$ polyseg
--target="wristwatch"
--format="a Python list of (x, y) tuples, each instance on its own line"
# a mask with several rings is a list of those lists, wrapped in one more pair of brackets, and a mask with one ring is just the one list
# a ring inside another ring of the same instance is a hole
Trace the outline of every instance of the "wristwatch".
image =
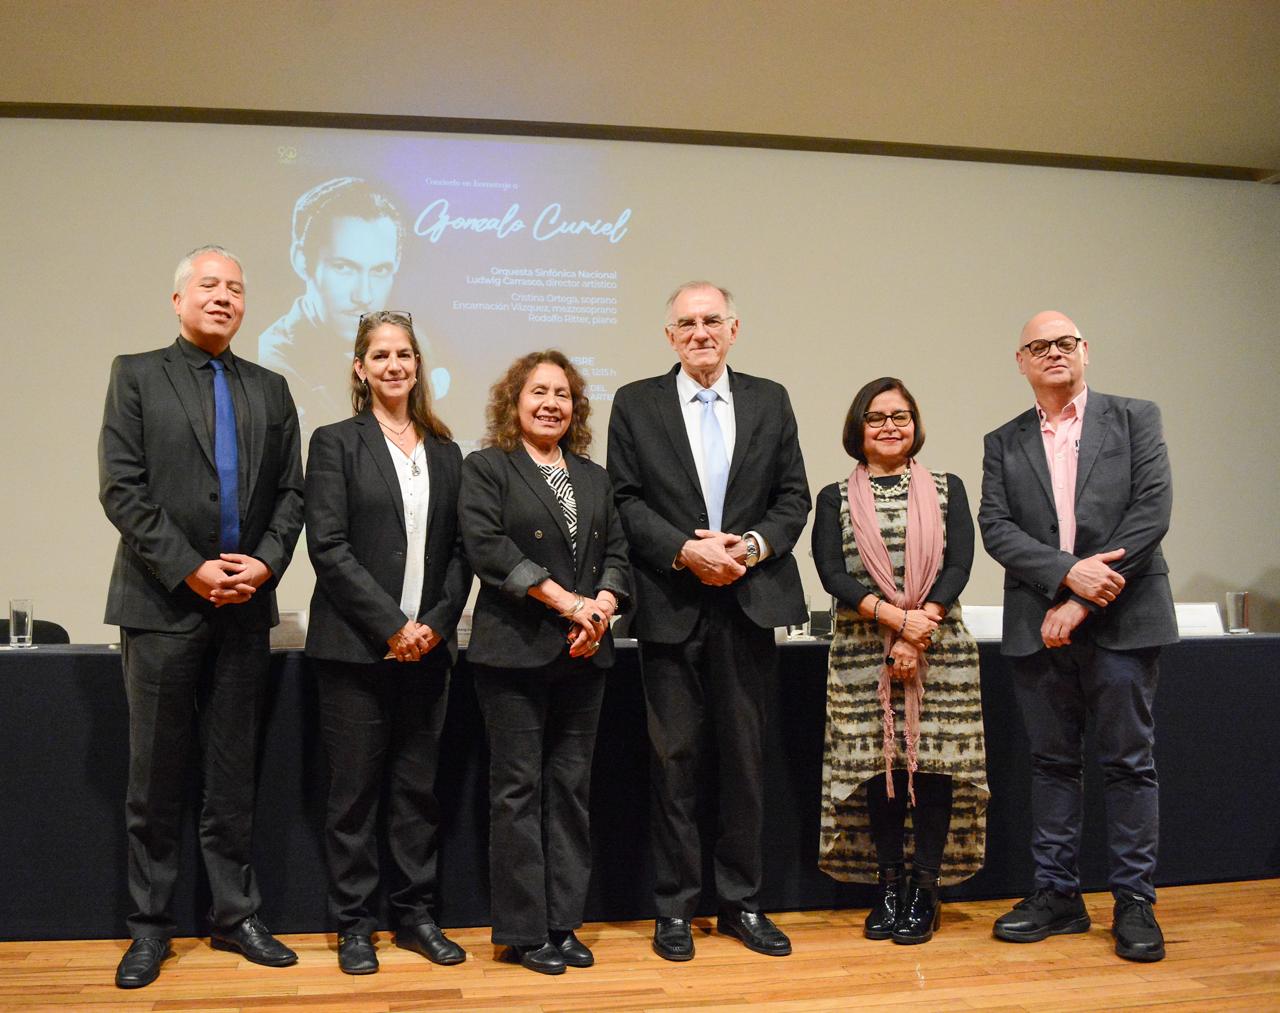
[(748, 568), (754, 567), (760, 560), (760, 552), (758, 543), (754, 536), (748, 535), (745, 539), (746, 547), (745, 566)]

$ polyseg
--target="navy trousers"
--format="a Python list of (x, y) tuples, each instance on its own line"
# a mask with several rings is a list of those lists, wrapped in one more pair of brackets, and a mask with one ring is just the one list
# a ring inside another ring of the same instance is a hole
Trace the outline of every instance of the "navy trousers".
[(1036, 885), (1070, 893), (1079, 889), (1078, 859), (1082, 827), (1083, 740), (1087, 716), (1095, 716), (1096, 748), (1103, 775), (1109, 857), (1109, 886), (1115, 892), (1133, 893), (1155, 902), (1153, 878), (1158, 842), (1158, 784), (1153, 754), (1154, 738), (1153, 704), (1157, 688), (1159, 647), (1120, 652), (1096, 646), (1085, 633), (1066, 646), (1011, 659), (1015, 690), (1030, 742), (1032, 765), (1032, 848), (1036, 869)]

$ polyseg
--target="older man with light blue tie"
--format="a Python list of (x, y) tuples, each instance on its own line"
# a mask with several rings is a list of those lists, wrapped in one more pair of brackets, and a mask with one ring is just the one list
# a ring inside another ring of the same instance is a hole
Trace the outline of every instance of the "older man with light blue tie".
[[(726, 290), (702, 281), (681, 285), (667, 303), (666, 337), (680, 362), (669, 373), (627, 385), (617, 392), (611, 417), (607, 463), (630, 548), (636, 587), (634, 631), (640, 642), (651, 751), (651, 814), (657, 917), (653, 947), (665, 959), (680, 961), (694, 957), (690, 920), (702, 905), (702, 853), (698, 825), (700, 796), (710, 796), (720, 807), (714, 861), (718, 929), (758, 952), (779, 957), (791, 953), (790, 941), (758, 908), (763, 866), (765, 687), (776, 662), (773, 628), (805, 618), (803, 593), (792, 547), (802, 532), (811, 504), (793, 413), (785, 389), (774, 382), (729, 370), (725, 362), (740, 328), (732, 298)], [(716, 785), (699, 784), (702, 755), (709, 750), (718, 754)]]

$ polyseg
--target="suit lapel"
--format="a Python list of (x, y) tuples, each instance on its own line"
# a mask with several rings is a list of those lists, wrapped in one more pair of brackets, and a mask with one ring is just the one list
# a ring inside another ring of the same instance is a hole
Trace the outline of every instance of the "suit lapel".
[(730, 370), (730, 380), (733, 403), (735, 437), (735, 447), (726, 486), (726, 499), (736, 477), (740, 471), (755, 434), (762, 421), (760, 406), (757, 399), (751, 396), (750, 381), (736, 375)]
[(1043, 438), (1040, 428), (1037, 410), (1033, 407), (1021, 417), (1018, 428), (1017, 441), (1029, 463), (1051, 505), (1056, 509), (1056, 502), (1053, 494), (1051, 479), (1045, 454)]
[(1112, 422), (1110, 400), (1106, 395), (1090, 392), (1086, 405), (1081, 431), (1080, 445), (1077, 458), (1077, 472), (1075, 490), (1075, 502), (1079, 504), (1081, 492), (1100, 451), (1106, 433)]
[(446, 447), (429, 434), (424, 440), (424, 446), (429, 479), (429, 495), (427, 524), (428, 538), (434, 529), (433, 524), (438, 511), (438, 506), (441, 502), (456, 499), (457, 491), (446, 466)]
[(373, 462), (387, 487), (388, 495), (396, 507), (394, 511), (402, 534), (407, 538), (401, 489), (391, 456), (380, 428), (370, 412), (366, 411), (354, 419), (360, 436)]
[(577, 576), (581, 585), (584, 579), (588, 556), (586, 540), (595, 526), (594, 514), (597, 504), (592, 492), (591, 480), (585, 463), (574, 454), (566, 453), (566, 462), (571, 483), (573, 487), (577, 511), (577, 533), (578, 543), (585, 551), (578, 552), (576, 560)]
[[(508, 453), (508, 457), (517, 471), (546, 509), (562, 536), (571, 558), (574, 556), (571, 537), (564, 516), (557, 499), (533, 461), (522, 446)], [(574, 474), (570, 471), (571, 481)]]
[(243, 441), (248, 451), (247, 472), (248, 486), (244, 502), (250, 503), (256, 486), (265, 445), (267, 413), (265, 395), (261, 377), (257, 372), (244, 369), (242, 361), (236, 360), (235, 365), (237, 375), (248, 402), (250, 429)]
[(211, 439), (207, 423), (203, 415), (202, 398), (195, 378), (183, 354), (176, 343), (165, 351), (163, 367), (176, 392), (200, 448), (210, 468), (217, 471)]
[(676, 385), (676, 374), (680, 368), (678, 364), (673, 370), (658, 379), (655, 385), (654, 408), (665, 430), (676, 457), (685, 469), (694, 489), (698, 490), (698, 500), (702, 498), (701, 487), (685, 423), (683, 410)]

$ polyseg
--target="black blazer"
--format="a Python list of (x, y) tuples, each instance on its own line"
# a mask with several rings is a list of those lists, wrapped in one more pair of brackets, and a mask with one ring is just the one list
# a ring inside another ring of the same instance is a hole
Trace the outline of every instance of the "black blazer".
[[(694, 531), (707, 525), (706, 509), (675, 386), (679, 365), (664, 375), (627, 384), (616, 392), (610, 421), (607, 465), (631, 551), (636, 585), (636, 613), (632, 629), (638, 639), (677, 644), (688, 637), (701, 610), (704, 594), (723, 591), (705, 586), (690, 572), (672, 569), (673, 560)], [(736, 433), (724, 505), (723, 528), (738, 535), (754, 529), (766, 539), (773, 554), (728, 588), (747, 617), (763, 629), (801, 622), (806, 618), (802, 585), (792, 549), (802, 533), (812, 504), (792, 409), (785, 388), (775, 382), (730, 370)]]
[(1037, 414), (1032, 408), (985, 437), (982, 496), (978, 519), (986, 551), (1005, 568), (1002, 653), (1022, 657), (1044, 648), (1040, 630), (1047, 609), (1070, 594), (1060, 583), (1078, 559), (1123, 546), (1126, 555), (1110, 565), (1125, 577), (1126, 587), (1105, 610), (1072, 594), (1093, 613), (1082, 626), (1103, 647), (1120, 650), (1169, 644), (1178, 639), (1167, 565), (1160, 544), (1169, 527), (1172, 504), (1171, 477), (1158, 407), (1150, 402), (1089, 391), (1081, 433), (1075, 495), (1077, 530), (1074, 555), (1060, 551), (1056, 507)]
[[(548, 576), (567, 589), (593, 597), (606, 588), (614, 592), (623, 611), (632, 591), (626, 544), (607, 472), (591, 461), (565, 451), (565, 458), (578, 510), (576, 558), (560, 505), (523, 446), (508, 452), (492, 446), (469, 455), (464, 463), (459, 512), (467, 554), (482, 584), (475, 606), (468, 660), (487, 665), (514, 669), (546, 666), (567, 650), (568, 622), (526, 592)], [(606, 633), (593, 657), (580, 659), (605, 668), (614, 662), (612, 634)]]
[[(372, 664), (386, 656), (388, 639), (407, 621), (399, 605), (408, 544), (401, 490), (391, 453), (375, 418), (369, 412), (317, 429), (311, 438), (306, 475), (306, 539), (316, 578), (309, 617), (306, 647), (308, 656), (338, 661)], [(447, 664), (457, 657), (456, 628), (473, 580), (459, 536), (456, 508), (462, 461), (458, 444), (425, 437), (424, 447), (430, 483), (423, 587), (417, 620), (431, 627), (445, 641), (423, 658), (426, 663)]]
[[(120, 537), (111, 576), (104, 622), (124, 627), (171, 632), (191, 631), (215, 608), (186, 587), (185, 578), (205, 560), (218, 557), (219, 485), (211, 438), (197, 381), (178, 342), (160, 350), (116, 357), (112, 364), (99, 445), (100, 502)], [(246, 603), (223, 607), (222, 613), (251, 628), (266, 628), (278, 622), (274, 589), (290, 561), (302, 523), (302, 473), (297, 415), (284, 378), (238, 356), (233, 359), (248, 401), (249, 431), (241, 436), (247, 441), (247, 495), (240, 525), (242, 550), (269, 566), (273, 575)]]

